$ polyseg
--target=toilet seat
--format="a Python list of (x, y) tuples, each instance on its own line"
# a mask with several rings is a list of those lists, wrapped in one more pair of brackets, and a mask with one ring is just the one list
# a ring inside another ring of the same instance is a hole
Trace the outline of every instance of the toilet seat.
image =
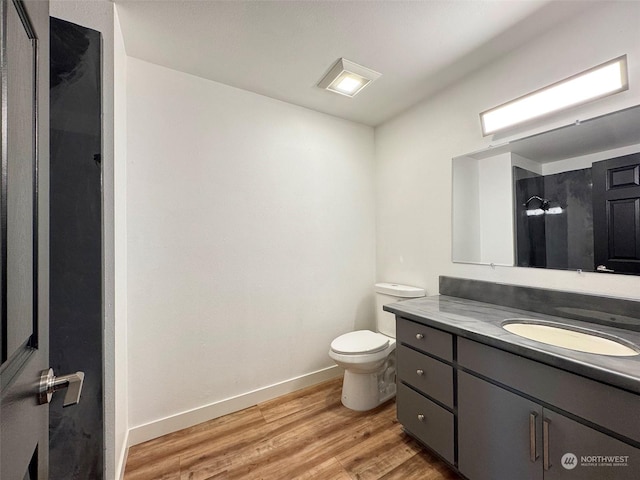
[(361, 330), (350, 332), (337, 337), (331, 344), (331, 350), (337, 354), (346, 355), (353, 355), (370, 354), (383, 351), (389, 346), (390, 339), (384, 335), (367, 330)]

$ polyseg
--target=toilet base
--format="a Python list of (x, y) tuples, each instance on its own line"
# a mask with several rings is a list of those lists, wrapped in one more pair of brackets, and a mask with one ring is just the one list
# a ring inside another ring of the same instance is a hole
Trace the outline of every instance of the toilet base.
[(352, 410), (359, 411), (366, 411), (372, 409), (396, 396), (395, 369), (395, 353), (394, 351), (379, 371), (371, 373), (357, 373), (347, 370), (344, 375), (341, 402), (344, 406)]

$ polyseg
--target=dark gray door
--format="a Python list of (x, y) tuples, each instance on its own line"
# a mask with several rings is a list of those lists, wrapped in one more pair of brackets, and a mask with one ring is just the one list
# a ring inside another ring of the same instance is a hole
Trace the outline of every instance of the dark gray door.
[(619, 273), (640, 274), (640, 153), (637, 153), (599, 162), (594, 162), (592, 169), (593, 185), (594, 258), (596, 270), (605, 272), (611, 270)]
[(1, 122), (0, 263), (1, 364), (0, 369), (0, 479), (47, 479), (48, 447), (48, 405), (40, 405), (36, 397), (41, 371), (48, 368), (48, 103), (49, 11), (48, 1), (13, 1), (0, 2), (1, 18), (2, 117)]
[(545, 465), (544, 480), (636, 480), (640, 478), (640, 450), (600, 432), (555, 413), (544, 409), (544, 421), (548, 429), (549, 463)]
[(522, 480), (543, 480), (542, 457), (542, 409), (538, 404), (461, 371), (458, 376), (458, 468), (466, 477), (475, 480), (517, 479)]

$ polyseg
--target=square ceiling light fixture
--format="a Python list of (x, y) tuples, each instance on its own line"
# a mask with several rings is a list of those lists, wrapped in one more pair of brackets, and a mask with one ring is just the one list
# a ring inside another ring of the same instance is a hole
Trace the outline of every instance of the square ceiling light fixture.
[(318, 84), (318, 87), (349, 97), (353, 97), (382, 74), (343, 58), (340, 58), (325, 76)]
[(628, 89), (627, 60), (625, 55), (619, 57), (509, 102), (481, 113), (480, 117), (483, 135), (486, 136), (539, 117), (623, 91)]

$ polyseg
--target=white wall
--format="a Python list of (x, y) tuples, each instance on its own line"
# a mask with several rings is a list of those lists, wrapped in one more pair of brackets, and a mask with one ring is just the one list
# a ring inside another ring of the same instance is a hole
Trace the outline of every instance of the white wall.
[(102, 56), (102, 131), (103, 135), (102, 158), (103, 203), (102, 207), (103, 229), (103, 278), (104, 368), (105, 474), (106, 479), (115, 478), (115, 457), (120, 455), (124, 448), (123, 439), (124, 427), (120, 409), (123, 405), (121, 395), (116, 407), (116, 389), (122, 387), (121, 378), (116, 376), (116, 369), (121, 373), (123, 369), (122, 361), (116, 366), (115, 352), (116, 348), (116, 335), (122, 335), (126, 320), (121, 314), (126, 307), (121, 303), (116, 307), (116, 281), (117, 269), (115, 255), (116, 241), (122, 241), (122, 237), (116, 238), (114, 232), (115, 220), (114, 199), (114, 171), (115, 167), (114, 154), (114, 6), (111, 1), (105, 0), (78, 1), (74, 0), (50, 0), (50, 15), (99, 31), (103, 37)]
[(524, 157), (513, 152), (511, 155), (512, 166), (516, 166), (530, 171), (539, 175), (543, 175), (543, 164), (537, 162), (530, 159)]
[(514, 265), (514, 260), (513, 237), (514, 239), (512, 206), (513, 202), (513, 188), (511, 158), (511, 153), (504, 153), (479, 161), (479, 206), (480, 226), (481, 262), (499, 265)]
[(479, 160), (461, 155), (453, 161), (453, 192), (455, 192), (455, 200), (452, 205), (452, 223), (453, 234), (452, 255), (457, 261), (473, 263), (481, 262), (481, 235), (479, 181)]
[(541, 175), (550, 175), (563, 172), (587, 168), (591, 168), (592, 164), (599, 161), (640, 152), (640, 144), (636, 144), (594, 153), (586, 155), (543, 164), (541, 166)]
[(453, 193), (452, 215), (453, 229), (452, 242), (453, 258), (460, 262), (493, 264), (500, 265), (514, 265), (512, 204), (513, 192), (512, 169), (512, 154), (508, 152), (479, 160), (465, 155), (452, 159), (453, 169), (452, 175)]
[(129, 423), (132, 429), (333, 366), (327, 354), (331, 340), (344, 332), (372, 326), (374, 307), (372, 288), (375, 279), (374, 168), (374, 129), (131, 58), (127, 65), (127, 152)]
[(514, 138), (550, 129), (640, 103), (640, 45), (637, 27), (640, 22), (640, 2), (609, 2), (604, 6), (584, 2), (584, 14), (550, 31), (535, 42), (524, 46), (400, 116), (376, 129), (377, 241), (377, 277), (426, 287), (430, 295), (438, 292), (438, 275), (447, 275), (558, 289), (640, 298), (640, 277), (532, 269), (455, 264), (451, 262), (451, 159), (486, 147), (491, 143), (500, 143), (511, 138), (482, 138), (477, 113), (623, 54), (628, 54), (630, 90), (534, 124), (509, 135)]

